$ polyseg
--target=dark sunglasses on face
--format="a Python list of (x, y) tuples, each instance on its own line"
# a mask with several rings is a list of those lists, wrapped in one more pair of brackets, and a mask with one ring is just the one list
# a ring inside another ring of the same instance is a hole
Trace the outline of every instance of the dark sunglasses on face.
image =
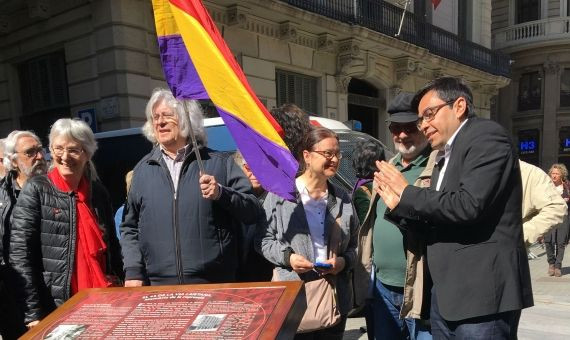
[(391, 123), (389, 127), (390, 132), (397, 135), (403, 132), (407, 134), (411, 134), (419, 131), (416, 123), (409, 123), (405, 124)]
[(37, 145), (39, 146), (32, 147), (18, 153), (21, 153), (25, 155), (30, 158), (34, 157), (39, 153), (43, 152), (43, 149), (41, 145)]

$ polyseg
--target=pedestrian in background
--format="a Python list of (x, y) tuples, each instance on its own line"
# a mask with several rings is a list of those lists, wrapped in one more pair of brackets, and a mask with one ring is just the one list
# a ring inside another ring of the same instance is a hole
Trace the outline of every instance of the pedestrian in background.
[[(120, 239), (120, 226), (123, 221), (124, 213), (125, 201), (117, 210), (114, 216), (117, 238)], [(131, 170), (125, 175), (126, 193), (126, 197), (128, 197), (128, 193), (129, 193), (132, 181), (133, 174), (133, 170)]]
[(357, 212), (360, 223), (363, 222), (370, 205), (370, 200), (372, 193), (372, 184), (374, 173), (376, 170), (375, 162), (385, 160), (385, 153), (381, 144), (371, 140), (366, 140), (357, 142), (353, 151), (352, 166), (355, 171), (357, 179), (352, 194), (352, 200)]
[(17, 303), (14, 296), (17, 286), (15, 273), (9, 263), (9, 256), (12, 212), (21, 191), (27, 180), (36, 175), (46, 174), (47, 166), (39, 137), (30, 131), (16, 131), (11, 132), (2, 142), (3, 152), (3, 166), (7, 171), (6, 176), (0, 179), (0, 234), (1, 238), (0, 249), (1, 253), (0, 262), (0, 334), (3, 339), (15, 339), (22, 335), (26, 330), (24, 322), (23, 309)]
[(22, 190), (13, 211), (13, 228), (10, 240), (10, 262), (19, 276), (20, 297), (25, 308), (25, 321), (28, 327), (32, 327), (72, 296), (83, 289), (108, 287), (112, 285), (119, 285), (122, 274), (122, 265), (119, 245), (116, 237), (109, 194), (99, 181), (91, 159), (97, 148), (93, 133), (89, 126), (81, 120), (60, 119), (51, 126), (49, 137), (53, 165), (48, 174), (30, 178)]
[(522, 211), (524, 239), (527, 246), (543, 239), (545, 235), (551, 231), (567, 223), (567, 204), (555, 187), (550, 177), (540, 168), (526, 162), (519, 160), (521, 171), (523, 190), (523, 201)]
[(271, 114), (282, 128), (284, 132), (283, 139), (290, 151), (297, 160), (301, 162), (302, 156), (302, 145), (303, 139), (307, 132), (311, 130), (312, 126), (310, 122), (309, 115), (296, 105), (291, 103), (287, 103), (271, 110)]
[[(240, 261), (237, 274), (238, 281), (243, 282), (256, 282), (271, 281), (274, 265), (257, 252), (254, 246), (254, 242), (257, 230), (257, 223), (253, 224), (241, 224), (237, 234), (238, 238), (238, 252)], [(253, 193), (262, 206), (267, 195), (267, 191), (265, 191), (251, 170), (240, 151), (234, 152), (234, 159), (237, 165), (241, 167), (244, 173), (251, 183)], [(260, 208), (259, 213), (258, 222), (266, 220), (264, 211)]]
[[(561, 269), (562, 263), (564, 256), (565, 248), (568, 242), (569, 230), (569, 224), (567, 220), (566, 222), (551, 231), (545, 235), (544, 240), (549, 267), (548, 268), (548, 275), (558, 277), (562, 276)], [(567, 204), (569, 204), (570, 194), (570, 189), (567, 181), (568, 175), (568, 170), (564, 164), (553, 164), (549, 170), (549, 175), (558, 193), (560, 194)]]

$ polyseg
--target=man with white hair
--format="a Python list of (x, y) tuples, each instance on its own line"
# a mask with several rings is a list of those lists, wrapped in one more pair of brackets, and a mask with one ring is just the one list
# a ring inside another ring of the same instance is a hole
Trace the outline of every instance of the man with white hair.
[(0, 251), (2, 255), (0, 259), (0, 320), (0, 333), (4, 339), (13, 339), (18, 337), (26, 331), (23, 321), (23, 317), (15, 304), (11, 286), (13, 282), (12, 271), (8, 264), (9, 245), (11, 226), (11, 218), (12, 210), (23, 186), (30, 177), (39, 174), (44, 174), (47, 168), (40, 139), (33, 132), (14, 130), (4, 140), (3, 165), (6, 169), (6, 176), (0, 180), (0, 232), (1, 236)]
[[(155, 89), (146, 107), (146, 123), (143, 128), (146, 137), (157, 146), (135, 166), (130, 192), (125, 205), (124, 220), (120, 227), (125, 273), (125, 286), (130, 287), (146, 284), (154, 285), (231, 282), (236, 280), (238, 261), (236, 234), (240, 223), (255, 224), (259, 207), (248, 180), (229, 154), (216, 152), (206, 147), (206, 137), (203, 125), (203, 114), (197, 101), (188, 101), (188, 114), (169, 90)], [(194, 131), (205, 174), (199, 167), (194, 148), (190, 140), (190, 127)]]
[[(374, 195), (372, 203), (363, 222), (363, 228), (372, 227), (372, 237), (367, 237), (359, 247), (374, 250), (363, 252), (363, 263), (372, 264), (372, 277), (368, 274), (359, 278), (370, 278), (371, 296), (368, 301), (369, 307), (366, 318), (368, 334), (380, 339), (431, 339), (428, 326), (421, 320), (423, 305), (410, 303), (411, 297), (420, 295), (424, 288), (416, 284), (416, 277), (424, 274), (424, 260), (417, 248), (423, 247), (415, 237), (401, 230), (384, 216), (387, 207), (382, 200), (378, 200), (378, 196)], [(387, 120), (397, 154), (389, 162), (395, 166), (408, 181), (419, 187), (429, 186), (433, 164), (430, 160), (431, 149), (426, 138), (417, 127), (418, 117), (411, 105), (414, 94), (402, 92), (393, 99), (387, 110), (390, 115)], [(366, 292), (368, 284), (361, 281), (358, 288), (362, 292)]]

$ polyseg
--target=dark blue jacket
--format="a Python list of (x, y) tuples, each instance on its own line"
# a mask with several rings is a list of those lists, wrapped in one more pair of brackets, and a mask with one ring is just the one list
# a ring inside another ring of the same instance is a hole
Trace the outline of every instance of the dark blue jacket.
[(239, 223), (256, 224), (259, 206), (255, 197), (251, 192), (250, 183), (241, 170), (234, 162), (230, 154), (217, 152), (203, 147), (200, 152), (203, 160), (206, 173), (213, 176), (222, 187), (221, 197), (216, 201), (202, 198), (199, 184), (199, 169), (194, 152), (188, 152), (182, 166), (176, 196), (169, 171), (163, 159), (161, 151), (157, 146), (135, 166), (131, 187), (125, 208), (124, 220), (121, 226), (121, 242), (123, 253), (126, 280), (146, 280), (152, 285), (217, 282), (234, 282), (238, 263), (237, 246), (235, 236)]

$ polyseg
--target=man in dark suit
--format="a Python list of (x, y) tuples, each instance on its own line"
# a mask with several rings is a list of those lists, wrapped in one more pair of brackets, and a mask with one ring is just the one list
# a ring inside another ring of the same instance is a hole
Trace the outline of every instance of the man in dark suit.
[(439, 151), (430, 188), (419, 188), (408, 184), (397, 169), (385, 162), (377, 163), (379, 172), (375, 173), (375, 188), (388, 207), (386, 217), (401, 227), (426, 236), (428, 266), (433, 284), (431, 299), (431, 322), (434, 339), (516, 339), (521, 309), (532, 306), (533, 302), (529, 268), (523, 237), (521, 214), (522, 185), (519, 164), (513, 145), (503, 128), (495, 122), (474, 116), (471, 91), (459, 78), (443, 77), (426, 84), (415, 96), (412, 105), (419, 113), (418, 125), (434, 149)]

